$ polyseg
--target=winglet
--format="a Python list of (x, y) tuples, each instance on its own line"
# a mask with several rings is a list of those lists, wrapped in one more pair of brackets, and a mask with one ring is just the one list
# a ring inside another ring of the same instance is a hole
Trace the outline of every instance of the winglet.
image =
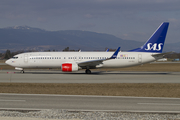
[(118, 48), (114, 53), (109, 59), (115, 59), (116, 58), (118, 53), (120, 49), (120, 47), (118, 47)]

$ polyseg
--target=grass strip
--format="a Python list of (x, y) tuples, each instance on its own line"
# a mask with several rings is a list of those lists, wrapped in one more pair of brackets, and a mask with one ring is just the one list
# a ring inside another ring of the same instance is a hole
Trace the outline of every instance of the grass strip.
[(93, 95), (112, 96), (129, 96), (148, 97), (171, 97), (180, 98), (180, 84), (169, 84), (147, 83), (149, 84), (143, 83), (135, 83), (137, 84), (131, 83), (114, 83), (94, 84), (71, 84), (67, 83), (67, 84), (47, 83), (0, 83), (0, 93), (12, 93), (31, 94), (55, 94), (74, 95)]

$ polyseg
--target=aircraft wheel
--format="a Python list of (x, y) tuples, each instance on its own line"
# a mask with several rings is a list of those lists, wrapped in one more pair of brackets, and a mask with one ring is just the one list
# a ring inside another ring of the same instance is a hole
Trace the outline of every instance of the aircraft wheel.
[(86, 69), (85, 73), (86, 71), (86, 74), (91, 74), (91, 71), (88, 69)]

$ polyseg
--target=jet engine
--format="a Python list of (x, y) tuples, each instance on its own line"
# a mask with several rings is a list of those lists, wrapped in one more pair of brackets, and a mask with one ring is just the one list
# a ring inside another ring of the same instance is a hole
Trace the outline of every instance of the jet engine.
[(67, 72), (78, 71), (78, 65), (75, 63), (64, 63), (61, 65), (61, 69), (63, 72)]

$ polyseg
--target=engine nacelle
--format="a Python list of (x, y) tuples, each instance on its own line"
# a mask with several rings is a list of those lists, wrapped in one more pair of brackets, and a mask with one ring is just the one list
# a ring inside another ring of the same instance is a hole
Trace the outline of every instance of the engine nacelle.
[(78, 65), (75, 63), (64, 63), (61, 65), (61, 69), (63, 72), (67, 72), (78, 71)]

